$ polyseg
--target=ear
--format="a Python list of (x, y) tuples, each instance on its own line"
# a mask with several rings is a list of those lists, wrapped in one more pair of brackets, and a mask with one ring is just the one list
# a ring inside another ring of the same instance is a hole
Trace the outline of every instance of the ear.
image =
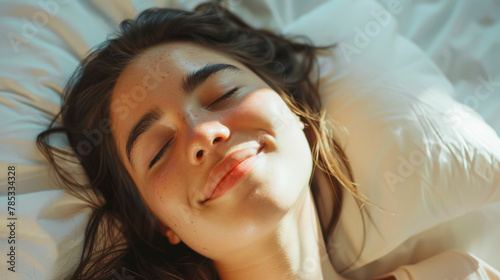
[(175, 232), (171, 229), (167, 227), (162, 224), (160, 224), (161, 232), (168, 238), (170, 243), (173, 245), (175, 245), (181, 242), (181, 240)]
[(180, 237), (172, 230), (171, 229), (167, 229), (165, 235), (168, 237), (169, 241), (172, 245), (176, 245), (180, 243), (181, 241)]

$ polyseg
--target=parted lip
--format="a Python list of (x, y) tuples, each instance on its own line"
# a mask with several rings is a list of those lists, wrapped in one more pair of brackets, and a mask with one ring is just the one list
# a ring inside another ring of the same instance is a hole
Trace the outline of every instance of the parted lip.
[(221, 180), (225, 178), (232, 170), (242, 162), (248, 158), (254, 156), (259, 153), (262, 149), (264, 145), (257, 143), (253, 146), (252, 146), (237, 150), (228, 154), (219, 162), (212, 168), (207, 178), (204, 188), (204, 198), (203, 202), (207, 201), (212, 196), (219, 184)]

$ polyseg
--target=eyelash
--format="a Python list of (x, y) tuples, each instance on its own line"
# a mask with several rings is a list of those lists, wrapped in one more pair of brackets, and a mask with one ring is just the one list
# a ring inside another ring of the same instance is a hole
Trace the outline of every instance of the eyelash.
[[(151, 161), (148, 166), (148, 169), (151, 169), (155, 164), (155, 163), (161, 159), (167, 149), (170, 145), (170, 144), (172, 140), (171, 138), (160, 150)], [(231, 97), (233, 95), (237, 93), (240, 88), (239, 87), (235, 87), (233, 88), (210, 104), (207, 108), (210, 108), (212, 105)]]
[(234, 87), (234, 88), (230, 90), (220, 97), (210, 104), (207, 108), (207, 109), (211, 107), (214, 104), (218, 103), (218, 102), (226, 99), (231, 97), (233, 95), (237, 93), (240, 88), (238, 87)]
[(164, 154), (166, 150), (170, 144), (172, 140), (172, 139), (165, 144), (151, 161), (149, 164), (148, 169), (151, 169), (154, 165)]

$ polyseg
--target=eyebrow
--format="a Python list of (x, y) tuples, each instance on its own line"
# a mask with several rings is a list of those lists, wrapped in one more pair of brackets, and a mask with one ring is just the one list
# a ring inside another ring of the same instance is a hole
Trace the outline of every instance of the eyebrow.
[[(182, 82), (182, 88), (186, 94), (189, 94), (206, 81), (210, 77), (216, 73), (223, 70), (229, 70), (238, 72), (242, 70), (236, 66), (228, 64), (219, 63), (215, 64), (208, 64), (187, 75)], [(133, 166), (131, 155), (133, 150), (141, 135), (148, 131), (161, 117), (161, 113), (159, 107), (154, 107), (141, 117), (139, 121), (135, 124), (130, 133), (126, 145), (126, 154), (129, 161)]]
[(193, 91), (206, 80), (211, 76), (220, 71), (224, 70), (241, 71), (241, 69), (233, 65), (220, 63), (218, 64), (207, 64), (201, 68), (191, 73), (183, 80), (182, 85), (183, 90), (187, 93), (189, 93)]

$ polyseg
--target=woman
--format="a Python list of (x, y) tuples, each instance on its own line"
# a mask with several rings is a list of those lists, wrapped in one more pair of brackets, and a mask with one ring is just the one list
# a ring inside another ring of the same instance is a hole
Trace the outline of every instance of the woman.
[[(62, 111), (63, 126), (50, 128), (39, 135), (37, 142), (69, 190), (90, 202), (94, 210), (88, 225), (81, 262), (69, 279), (107, 279), (123, 272), (138, 279), (343, 279), (332, 267), (325, 245), (340, 214), (342, 188), (352, 192), (364, 203), (350, 179), (348, 164), (334, 138), (336, 133), (322, 110), (317, 87), (310, 78), (317, 48), (305, 43), (297, 43), (263, 30), (255, 30), (219, 6), (206, 4), (191, 12), (166, 9), (146, 10), (134, 20), (123, 21), (119, 34), (102, 44), (83, 61), (67, 85)], [(75, 154), (91, 181), (84, 186), (63, 169), (57, 158)], [(49, 146), (48, 136), (57, 132), (66, 132), (74, 154)], [(319, 218), (315, 204), (320, 193), (332, 193), (330, 211)], [(330, 191), (318, 189), (317, 176), (327, 176), (331, 181)], [(103, 199), (100, 203), (80, 193), (89, 188)]]

